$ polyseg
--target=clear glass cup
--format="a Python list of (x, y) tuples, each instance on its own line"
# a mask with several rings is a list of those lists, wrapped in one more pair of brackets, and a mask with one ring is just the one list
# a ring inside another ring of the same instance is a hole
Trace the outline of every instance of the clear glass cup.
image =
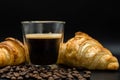
[(64, 34), (64, 26), (65, 22), (63, 21), (22, 21), (21, 24), (22, 24), (23, 32), (23, 36), (24, 42), (26, 46), (27, 56), (26, 54), (27, 62), (31, 63), (29, 64), (42, 65), (46, 65), (55, 64), (57, 61), (58, 56), (59, 52), (59, 48), (60, 44), (61, 43), (63, 42)]

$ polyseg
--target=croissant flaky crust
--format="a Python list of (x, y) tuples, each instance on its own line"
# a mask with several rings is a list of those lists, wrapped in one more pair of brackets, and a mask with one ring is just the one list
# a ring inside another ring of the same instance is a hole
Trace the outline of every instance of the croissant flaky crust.
[(25, 54), (25, 49), (23, 44), (21, 44), (23, 43), (18, 40), (14, 38), (10, 37), (9, 37), (4, 40), (5, 41), (0, 42), (0, 67), (6, 66), (9, 65), (18, 65), (24, 62), (25, 62), (26, 59)]
[(61, 44), (59, 54), (57, 63), (60, 64), (69, 65), (67, 66), (81, 67), (86, 68), (92, 70), (98, 69), (99, 70), (117, 70), (119, 68), (119, 64), (117, 58), (114, 56), (112, 54), (108, 49), (103, 47), (101, 43), (94, 39), (90, 36), (87, 34), (83, 32), (76, 32), (74, 37), (70, 39), (65, 43), (63, 43)]

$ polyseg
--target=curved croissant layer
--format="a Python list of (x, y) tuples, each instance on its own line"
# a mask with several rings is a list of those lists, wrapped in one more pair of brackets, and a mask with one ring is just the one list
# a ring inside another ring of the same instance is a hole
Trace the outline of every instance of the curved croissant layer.
[(0, 45), (0, 67), (10, 65), (18, 65), (24, 62), (25, 62), (26, 58), (25, 60), (25, 49), (23, 44), (18, 40), (14, 38), (10, 37), (8, 38), (6, 38), (5, 41), (1, 42)]
[(57, 63), (60, 64), (64, 64), (69, 66), (82, 67), (93, 70), (96, 69), (105, 70), (109, 69), (107, 70), (117, 70), (119, 68), (119, 64), (117, 58), (114, 56), (112, 54), (109, 50), (105, 48), (96, 40), (91, 37), (87, 34), (82, 32), (76, 32), (75, 35), (76, 36), (72, 38), (65, 43), (62, 43), (60, 47), (60, 50), (58, 59)]

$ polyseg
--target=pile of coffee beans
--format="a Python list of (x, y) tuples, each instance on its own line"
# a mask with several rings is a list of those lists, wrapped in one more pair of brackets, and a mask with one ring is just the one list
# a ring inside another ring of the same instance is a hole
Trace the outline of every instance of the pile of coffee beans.
[(79, 70), (75, 68), (63, 67), (64, 66), (54, 65), (40, 65), (42, 66), (38, 65), (40, 66), (36, 65), (32, 65), (24, 64), (26, 65), (12, 66), (7, 66), (3, 68), (0, 68), (0, 79), (11, 79), (24, 80), (22, 79), (27, 80), (25, 79), (30, 80), (37, 80), (35, 79), (40, 80), (90, 80), (91, 72), (87, 70)]

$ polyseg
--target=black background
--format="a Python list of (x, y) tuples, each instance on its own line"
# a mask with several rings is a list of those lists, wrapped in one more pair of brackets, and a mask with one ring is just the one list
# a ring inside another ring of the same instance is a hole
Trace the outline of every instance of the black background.
[(88, 33), (91, 36), (99, 41), (106, 47), (112, 51), (114, 53), (120, 53), (120, 38), (119, 34), (120, 18), (120, 13), (119, 2), (112, 0), (107, 1), (105, 0), (101, 1), (103, 0), (1, 0), (0, 3), (0, 38), (1, 42), (5, 38), (9, 36), (11, 36), (19, 39), (22, 40), (22, 35), (21, 24), (20, 22), (24, 20), (59, 20), (66, 21), (65, 28), (65, 40), (66, 42), (69, 38), (73, 37), (75, 32), (80, 31)]

